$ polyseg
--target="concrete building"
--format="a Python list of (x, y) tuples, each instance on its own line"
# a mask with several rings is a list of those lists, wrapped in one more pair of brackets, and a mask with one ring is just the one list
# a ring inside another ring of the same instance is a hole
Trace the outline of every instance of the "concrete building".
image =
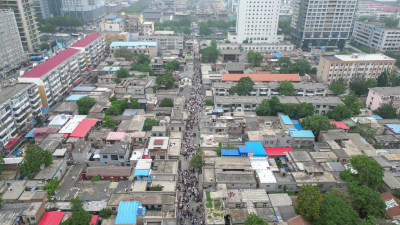
[(110, 51), (113, 55), (118, 49), (122, 48), (126, 48), (134, 53), (142, 53), (147, 55), (151, 57), (153, 57), (157, 56), (157, 42), (112, 42), (110, 45)]
[(149, 21), (147, 22), (142, 23), (142, 31), (143, 35), (153, 35), (154, 31), (154, 22)]
[(11, 9), (0, 10), (0, 59), (1, 57), (0, 64), (0, 74), (1, 74), (17, 67), (26, 58), (24, 52), (16, 20), (14, 13)]
[(43, 63), (37, 66), (29, 72), (18, 78), (19, 82), (28, 83), (32, 83), (36, 84), (38, 89), (41, 100), (42, 106), (45, 108), (49, 108), (58, 101), (62, 99), (63, 94), (66, 92), (69, 87), (72, 87), (74, 81), (76, 81), (81, 73), (78, 62), (82, 61), (82, 56), (79, 50), (71, 48), (69, 48)]
[(107, 49), (110, 45), (112, 42), (125, 42), (129, 41), (129, 33), (127, 32), (102, 32), (103, 35), (105, 39)]
[(115, 15), (113, 15), (106, 17), (100, 24), (100, 28), (102, 32), (124, 32), (126, 23), (124, 18), (123, 17), (119, 17)]
[[(62, 1), (63, 0), (39, 0), (40, 12), (42, 18), (48, 18), (57, 16), (61, 15)], [(35, 11), (37, 12), (36, 9)]]
[(391, 71), (394, 67), (395, 61), (396, 60), (382, 54), (352, 54), (350, 55), (344, 55), (324, 56), (320, 58), (320, 60), (317, 71), (317, 80), (323, 83), (328, 84), (332, 81), (340, 78), (344, 78), (346, 82), (349, 82), (353, 76), (359, 75), (363, 75), (366, 79), (371, 78), (376, 79), (380, 74), (386, 70)]
[(356, 21), (354, 27), (353, 31), (352, 38), (356, 43), (378, 50), (382, 52), (389, 51), (400, 51), (400, 28), (391, 28), (385, 27), (385, 23), (370, 22)]
[(105, 3), (99, 0), (62, 0), (62, 11), (63, 11), (65, 15), (72, 16), (77, 18), (81, 18), (85, 21), (88, 21), (93, 22), (99, 19), (105, 15)]
[(372, 110), (376, 110), (383, 106), (387, 104), (391, 105), (398, 110), (397, 111), (398, 115), (400, 112), (400, 88), (398, 87), (377, 87), (373, 88), (370, 88), (368, 94), (366, 102), (366, 106), (370, 109)]
[(178, 50), (181, 52), (183, 51), (184, 43), (183, 36), (176, 36), (170, 35), (172, 36), (166, 35), (156, 35), (150, 36), (146, 35), (144, 36), (140, 36), (138, 37), (138, 41), (145, 42), (156, 42), (157, 44), (158, 51), (173, 50)]
[(315, 47), (337, 48), (338, 47), (344, 46), (345, 42), (350, 38), (350, 34), (352, 30), (353, 21), (358, 2), (357, 0), (341, 1), (329, 1), (295, 0), (292, 21), (292, 41), (298, 48), (307, 49)]
[[(98, 33), (91, 33), (70, 47), (71, 48), (79, 50), (82, 54), (84, 59), (84, 64), (80, 60), (79, 63), (80, 69), (83, 70), (91, 68), (99, 64), (104, 54), (106, 45), (105, 40), (103, 35)], [(86, 68), (82, 67), (84, 65)]]
[(35, 84), (12, 84), (14, 85), (7, 86), (1, 89), (0, 94), (0, 143), (3, 147), (8, 144), (10, 139), (14, 138), (17, 134), (17, 129), (20, 129), (24, 127), (37, 115), (41, 114), (40, 107), (41, 109), (41, 104), (39, 100), (39, 96), (37, 88)]
[(283, 37), (277, 35), (278, 28), (279, 14), (281, 1), (277, 0), (268, 1), (266, 0), (257, 1), (239, 0), (238, 7), (238, 11), (236, 29), (237, 36), (236, 41), (238, 43), (242, 43), (246, 40), (253, 43), (276, 43), (284, 39)]
[(131, 15), (126, 15), (125, 20), (125, 31), (131, 33), (138, 33), (142, 30), (143, 18), (142, 14), (129, 14)]
[[(39, 38), (39, 33), (34, 10), (29, 0), (17, 0), (13, 1), (0, 1), (0, 8), (5, 9), (13, 9), (14, 13), (17, 23), (19, 34), (25, 52), (33, 52), (39, 48), (40, 41)], [(3, 21), (3, 19), (0, 20)]]
[(109, 144), (102, 147), (99, 152), (101, 165), (106, 166), (104, 165), (125, 166), (126, 166), (130, 164), (130, 147), (129, 143), (117, 142), (115, 144), (111, 145)]

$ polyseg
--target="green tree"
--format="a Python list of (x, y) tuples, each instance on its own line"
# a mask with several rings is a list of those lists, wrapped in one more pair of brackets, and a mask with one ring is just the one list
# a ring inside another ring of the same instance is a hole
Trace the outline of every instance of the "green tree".
[(189, 35), (193, 32), (192, 31), (189, 27), (184, 27), (183, 29), (183, 33), (187, 35)]
[(72, 198), (70, 201), (71, 211), (74, 212), (78, 211), (79, 209), (83, 208), (83, 201), (78, 198), (80, 197), (75, 197), (77, 198)]
[(319, 214), (319, 218), (312, 224), (321, 225), (334, 225), (338, 224), (345, 225), (355, 225), (360, 223), (360, 219), (356, 211), (349, 205), (340, 198), (336, 197), (335, 195), (329, 194), (324, 194), (323, 197), (322, 206)]
[(346, 105), (342, 104), (335, 106), (332, 110), (328, 111), (327, 115), (328, 117), (329, 118), (334, 120), (339, 121), (346, 118), (350, 118), (353, 114), (352, 110), (347, 107)]
[(72, 213), (72, 216), (65, 221), (60, 224), (62, 225), (89, 225), (92, 218), (92, 215), (88, 212), (86, 211), (82, 208), (79, 209), (79, 210)]
[(170, 98), (165, 98), (161, 100), (160, 107), (173, 107), (173, 100)]
[(244, 220), (244, 225), (268, 225), (268, 222), (264, 219), (260, 217), (259, 217), (254, 213), (250, 213), (246, 218), (245, 222)]
[(215, 151), (218, 157), (222, 156), (221, 155), (222, 147), (220, 143), (218, 147), (215, 147)]
[(205, 24), (201, 24), (203, 25), (200, 25), (199, 32), (200, 35), (204, 36), (208, 36), (212, 34), (212, 30)]
[(113, 211), (112, 210), (108, 208), (105, 208), (101, 210), (100, 209), (99, 214), (102, 218), (107, 219), (113, 214)]
[(317, 221), (320, 217), (320, 213), (322, 206), (322, 202), (323, 200), (322, 195), (319, 190), (318, 187), (314, 187), (310, 185), (304, 185), (302, 186), (301, 186), (296, 200), (297, 204), (295, 208), (295, 210), (298, 215), (302, 215), (306, 220), (311, 221)]
[(299, 104), (291, 104), (293, 103), (286, 104), (282, 104), (281, 106), (281, 110), (287, 115), (291, 118), (296, 119), (305, 118), (309, 116), (314, 115), (315, 109), (315, 107), (310, 103), (303, 102)]
[(113, 81), (117, 84), (121, 83), (122, 82), (121, 78), (117, 78), (119, 77), (113, 79)]
[(351, 161), (352, 168), (356, 170), (357, 172), (356, 176), (360, 183), (366, 185), (375, 190), (381, 187), (382, 187), (382, 183), (383, 175), (384, 175), (382, 167), (377, 163), (377, 161), (372, 158), (370, 158), (365, 155), (359, 155), (351, 158), (350, 163)]
[(95, 104), (96, 103), (95, 99), (87, 96), (86, 97), (80, 98), (76, 103), (78, 107), (78, 111), (80, 115), (88, 115), (88, 114), (90, 110)]
[(311, 115), (313, 116), (309, 116), (304, 119), (301, 124), (303, 125), (304, 129), (312, 131), (316, 138), (318, 138), (320, 131), (324, 130), (328, 130), (328, 129), (333, 127), (330, 123), (328, 117), (319, 115)]
[(398, 25), (400, 20), (399, 19), (395, 19), (390, 17), (387, 17), (383, 19), (383, 23), (384, 22), (386, 27), (393, 28), (397, 28)]
[(360, 75), (355, 75), (351, 80), (349, 84), (351, 90), (354, 91), (355, 94), (359, 96), (363, 96), (367, 94), (369, 90), (367, 89), (377, 86), (377, 82), (375, 79), (369, 78), (371, 79), (366, 79), (364, 76)]
[(51, 152), (43, 150), (42, 148), (36, 145), (32, 145), (34, 146), (28, 146), (25, 152), (25, 157), (23, 162), (18, 165), (20, 172), (29, 178), (29, 179), (33, 179), (36, 174), (40, 171), (40, 166), (44, 164), (46, 168), (47, 167), (51, 165), (53, 163), (52, 154)]
[(47, 196), (49, 200), (50, 200), (55, 192), (58, 188), (59, 182), (60, 181), (56, 179), (52, 179), (45, 185), (44, 190), (46, 190), (48, 192), (48, 196)]
[(339, 175), (341, 179), (349, 183), (357, 181), (357, 179), (355, 175), (356, 174), (353, 174), (349, 169), (341, 172), (340, 173)]
[(119, 13), (125, 12), (123, 13), (133, 14), (142, 13), (143, 10), (148, 7), (148, 5), (152, 2), (145, 0), (139, 0), (134, 2), (133, 2), (129, 4), (129, 6), (121, 8), (119, 11)]
[(217, 60), (219, 55), (220, 55), (220, 51), (215, 47), (211, 47), (213, 46), (209, 47), (208, 47), (201, 50), (201, 61), (204, 63), (213, 63)]
[(235, 94), (235, 93), (240, 96), (249, 95), (252, 90), (253, 90), (254, 82), (250, 77), (243, 77), (241, 78), (240, 78), (237, 84), (229, 89), (229, 94)]
[(50, 50), (50, 45), (47, 43), (43, 43), (40, 45), (40, 49), (43, 50)]
[(291, 67), (289, 72), (293, 73), (297, 72), (298, 73), (302, 76), (306, 74), (306, 73), (310, 73), (312, 70), (311, 64), (307, 60), (303, 59), (298, 59), (295, 61), (295, 65), (294, 63), (293, 68)]
[(326, 193), (332, 195), (338, 198), (339, 198), (348, 205), (352, 205), (350, 194), (348, 193), (347, 189), (341, 189), (336, 187), (332, 187), (330, 191)]
[(174, 82), (175, 82), (174, 78), (170, 75), (160, 75), (156, 77), (156, 81), (157, 91), (159, 87), (162, 87), (166, 89), (170, 89), (174, 87)]
[(382, 106), (377, 110), (374, 111), (374, 113), (380, 116), (385, 119), (394, 119), (398, 118), (397, 112), (396, 108), (395, 108), (391, 105), (385, 105), (383, 106)]
[(291, 20), (280, 20), (278, 23), (278, 28), (280, 28), (281, 29), (283, 34), (286, 35), (290, 35), (291, 33)]
[(210, 99), (206, 100), (205, 101), (205, 105), (208, 106), (214, 106), (214, 101)]
[(289, 96), (294, 96), (295, 94), (295, 89), (291, 81), (281, 81), (283, 82), (279, 82), (279, 85), (276, 90), (282, 95)]
[(3, 158), (0, 154), (0, 176), (1, 174), (4, 169), (4, 165), (5, 163)]
[(180, 66), (180, 62), (176, 60), (172, 60), (174, 61), (163, 64), (163, 68), (167, 70), (168, 71), (174, 71), (178, 70)]
[(366, 86), (369, 88), (377, 87), (377, 80), (373, 78), (368, 78), (366, 82)]
[(282, 57), (278, 59), (277, 64), (280, 67), (287, 67), (287, 68), (291, 66), (292, 64), (291, 59), (288, 57)]
[(389, 72), (385, 70), (385, 71), (380, 74), (377, 79), (377, 86), (380, 87), (386, 87), (390, 86), (389, 77)]
[(393, 193), (393, 194), (396, 198), (400, 199), (400, 189), (395, 189)]
[(260, 66), (263, 59), (263, 57), (261, 53), (257, 52), (255, 52), (251, 50), (251, 51), (248, 52), (247, 56), (248, 60), (251, 64), (254, 67), (258, 67)]
[(123, 58), (127, 61), (133, 61), (134, 57), (134, 53), (130, 50), (126, 48), (121, 48), (117, 50), (116, 49), (114, 56), (116, 58)]
[(191, 167), (193, 167), (197, 169), (201, 170), (203, 165), (203, 158), (201, 154), (199, 153), (198, 153), (192, 157), (189, 163)]
[(339, 80), (334, 80), (332, 81), (330, 86), (329, 87), (330, 90), (336, 95), (340, 95), (345, 93), (346, 89), (346, 83), (344, 79), (342, 78), (337, 79)]
[(118, 100), (111, 102), (111, 107), (106, 110), (105, 113), (105, 114), (109, 116), (110, 115), (115, 115), (113, 116), (121, 115), (124, 111), (125, 109), (129, 108), (129, 104), (127, 99), (120, 99), (122, 100)]
[(359, 101), (357, 96), (354, 92), (350, 92), (350, 94), (345, 97), (343, 101), (348, 108), (353, 112), (353, 115), (359, 115), (360, 113), (360, 111), (363, 106), (363, 104)]
[(114, 120), (110, 117), (106, 115), (105, 115), (103, 119), (103, 122), (101, 126), (102, 127), (114, 129), (116, 127), (117, 123), (118, 122)]
[(144, 123), (143, 130), (144, 131), (151, 131), (153, 126), (157, 126), (159, 125), (159, 121), (157, 120), (152, 119), (148, 118), (146, 118)]
[(272, 96), (270, 100), (269, 101), (270, 111), (270, 115), (273, 116), (277, 115), (277, 113), (281, 111), (282, 107), (282, 103), (281, 105), (279, 98), (276, 96)]
[(263, 99), (261, 103), (256, 107), (255, 111), (257, 116), (268, 116), (270, 114), (271, 110), (269, 102), (269, 99)]
[(91, 182), (96, 182), (101, 180), (101, 175), (94, 175), (93, 177), (92, 175)]
[(355, 209), (358, 213), (361, 218), (365, 218), (368, 216), (373, 216), (376, 218), (381, 218), (386, 216), (386, 205), (380, 197), (380, 193), (371, 189), (365, 185), (360, 185), (356, 182), (354, 182), (349, 185), (348, 189)]
[(358, 133), (362, 136), (367, 139), (370, 139), (376, 135), (376, 129), (372, 127), (368, 126), (364, 126), (364, 125), (357, 124), (356, 127), (349, 131), (352, 133)]
[(124, 68), (120, 68), (116, 73), (118, 78), (125, 78), (130, 77), (129, 71), (128, 70)]
[(139, 109), (143, 108), (140, 104), (137, 98), (130, 98), (129, 108), (132, 109)]

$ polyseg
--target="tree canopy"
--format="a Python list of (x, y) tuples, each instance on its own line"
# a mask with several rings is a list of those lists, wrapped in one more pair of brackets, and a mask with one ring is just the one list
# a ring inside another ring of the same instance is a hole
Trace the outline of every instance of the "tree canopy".
[(153, 126), (157, 126), (159, 125), (159, 121), (157, 120), (152, 119), (148, 118), (146, 118), (144, 123), (143, 130), (144, 131), (151, 131)]
[(1, 174), (4, 169), (4, 163), (5, 163), (3, 158), (0, 154), (0, 176)]
[(310, 73), (314, 74), (316, 72), (308, 61), (304, 59), (297, 59), (294, 64), (289, 63), (290, 60), (284, 59), (282, 59), (282, 62), (278, 61), (278, 64), (281, 65), (280, 71), (278, 71), (282, 74), (294, 73), (298, 73), (302, 76), (306, 74)]
[(124, 58), (125, 60), (130, 62), (133, 61), (135, 54), (130, 50), (126, 48), (119, 48), (121, 49), (116, 50), (114, 56), (116, 58)]
[(174, 79), (171, 75), (167, 74), (165, 75), (158, 75), (156, 78), (156, 85), (154, 87), (155, 91), (156, 91), (160, 88), (170, 89), (174, 87), (174, 83), (175, 81)]
[(333, 80), (330, 85), (329, 88), (335, 95), (340, 95), (345, 93), (346, 89), (346, 83), (344, 79), (342, 78), (337, 79), (339, 80)]
[(87, 115), (92, 107), (94, 106), (96, 102), (95, 99), (88, 96), (86, 96), (84, 97), (79, 99), (76, 103), (78, 107), (78, 111), (80, 115)]
[(116, 127), (117, 123), (118, 122), (114, 120), (110, 117), (106, 115), (105, 115), (103, 119), (103, 122), (101, 126), (102, 127), (114, 129)]
[(42, 148), (36, 145), (32, 145), (34, 146), (29, 146), (26, 148), (24, 161), (18, 165), (19, 169), (25, 176), (26, 176), (30, 179), (34, 178), (34, 177), (40, 170), (40, 166), (44, 164), (46, 168), (47, 167), (50, 166), (53, 162), (52, 153), (48, 151), (43, 150)]
[(180, 66), (180, 62), (176, 60), (172, 60), (174, 61), (166, 63), (163, 64), (163, 68), (167, 70), (168, 71), (174, 71), (178, 70)]
[(295, 90), (294, 86), (291, 81), (281, 81), (283, 82), (279, 82), (279, 86), (275, 89), (282, 95), (289, 96), (294, 96), (295, 94)]
[(70, 204), (71, 204), (72, 216), (62, 223), (60, 224), (63, 225), (89, 225), (92, 218), (92, 215), (88, 212), (83, 209), (83, 202), (77, 197), (73, 199), (71, 199)]
[(111, 209), (107, 208), (104, 208), (100, 210), (99, 213), (100, 216), (105, 219), (109, 218), (113, 213)]
[(250, 213), (246, 218), (245, 222), (244, 220), (244, 225), (268, 225), (268, 222), (264, 219), (259, 217), (254, 213)]
[(51, 199), (53, 195), (57, 189), (59, 184), (59, 180), (55, 179), (51, 179), (45, 186), (44, 189), (45, 190), (48, 192), (48, 199)]
[(332, 194), (323, 194), (322, 206), (319, 214), (319, 218), (312, 224), (321, 225), (334, 225), (338, 224), (345, 225), (355, 225), (360, 223), (360, 219), (356, 211), (349, 205), (341, 199)]
[(139, 1), (131, 2), (129, 6), (121, 8), (119, 11), (120, 13), (122, 12), (134, 14), (137, 13), (142, 13), (143, 10), (148, 6), (150, 2), (146, 0), (137, 0)]
[(220, 55), (220, 51), (215, 47), (211, 46), (206, 48), (205, 48), (201, 50), (201, 61), (204, 63), (213, 63), (217, 60), (219, 55)]
[(383, 20), (383, 23), (384, 21), (386, 27), (393, 28), (397, 28), (398, 25), (400, 20), (398, 19), (393, 18), (389, 17), (385, 17)]
[(192, 157), (189, 163), (191, 167), (193, 167), (197, 169), (201, 170), (201, 169), (203, 165), (203, 158), (201, 154), (202, 153), (198, 153)]
[(349, 92), (351, 93), (345, 97), (343, 101), (348, 108), (353, 112), (353, 115), (359, 115), (361, 111), (360, 111), (363, 107), (363, 103), (362, 103), (358, 100), (358, 96), (353, 92)]
[(301, 186), (296, 200), (297, 204), (295, 209), (296, 213), (303, 216), (306, 220), (311, 221), (317, 221), (320, 217), (320, 213), (322, 206), (323, 197), (318, 188), (310, 185), (304, 185), (302, 186)]
[(363, 96), (367, 94), (369, 90), (369, 88), (375, 87), (377, 86), (377, 82), (376, 80), (371, 78), (367, 79), (364, 76), (360, 75), (355, 75), (351, 80), (349, 84), (351, 91), (354, 91), (355, 94), (359, 96)]
[(328, 113), (327, 114), (328, 118), (338, 121), (342, 120), (346, 118), (350, 118), (353, 114), (353, 111), (345, 105), (343, 104), (342, 104), (335, 106), (332, 110), (328, 111)]
[(110, 115), (115, 115), (113, 116), (121, 115), (124, 111), (125, 109), (129, 108), (129, 104), (127, 99), (122, 99), (120, 100), (116, 100), (111, 102), (111, 107), (106, 110), (105, 113), (105, 114), (109, 116)]
[(382, 167), (379, 165), (377, 161), (372, 158), (370, 158), (365, 155), (359, 155), (351, 158), (350, 161), (353, 169), (354, 169), (358, 172), (356, 176), (360, 184), (364, 184), (374, 189), (378, 189), (378, 188), (382, 187), (382, 183), (383, 175), (384, 175)]
[(205, 105), (208, 106), (214, 106), (214, 101), (212, 99), (208, 99), (206, 100), (205, 101)]
[(380, 116), (384, 119), (395, 119), (399, 117), (397, 113), (397, 109), (395, 108), (391, 105), (385, 105), (374, 111), (374, 113)]
[(170, 98), (165, 98), (161, 100), (160, 107), (173, 107), (173, 100)]
[(190, 16), (186, 16), (178, 20), (170, 21), (168, 20), (161, 23), (157, 22), (155, 24), (155, 30), (166, 30), (173, 31), (178, 34), (191, 34), (191, 30), (190, 28), (192, 21), (191, 17)]
[(207, 24), (201, 24), (199, 28), (199, 34), (203, 36), (208, 36), (212, 34), (212, 31)]
[(286, 104), (282, 104), (281, 107), (282, 111), (291, 118), (297, 120), (301, 118), (305, 118), (309, 116), (314, 115), (315, 109), (315, 108), (312, 103), (309, 103), (303, 102), (299, 104), (291, 104), (293, 103)]
[(262, 54), (258, 52), (255, 52), (251, 50), (251, 51), (248, 52), (247, 57), (247, 58), (249, 62), (253, 67), (257, 67), (261, 66), (261, 61), (262, 63), (263, 58)]
[(302, 123), (301, 123), (304, 128), (304, 129), (312, 131), (316, 138), (318, 138), (320, 131), (327, 130), (333, 127), (330, 123), (330, 121), (328, 118), (328, 117), (320, 115), (311, 115), (313, 116), (309, 116), (304, 119), (303, 119)]
[(291, 20), (279, 20), (278, 24), (278, 28), (280, 28), (281, 29), (283, 34), (286, 35), (290, 35), (291, 33)]
[(365, 185), (360, 185), (356, 182), (354, 182), (349, 185), (348, 189), (354, 205), (355, 210), (356, 210), (361, 218), (365, 218), (368, 216), (372, 216), (376, 218), (381, 218), (386, 216), (386, 205), (384, 201), (380, 197), (380, 193), (371, 189)]
[(394, 70), (393, 71), (389, 71), (385, 70), (385, 71), (381, 73), (379, 77), (377, 79), (377, 86), (380, 87), (393, 87), (400, 86), (400, 77), (398, 73)]
[(50, 50), (50, 45), (47, 43), (42, 43), (40, 46), (40, 50)]
[(244, 77), (240, 78), (237, 84), (229, 89), (229, 94), (236, 94), (240, 96), (249, 95), (252, 90), (253, 90), (254, 82), (250, 77)]
[(120, 78), (125, 78), (130, 77), (129, 71), (128, 70), (124, 68), (120, 68), (116, 73), (117, 77)]

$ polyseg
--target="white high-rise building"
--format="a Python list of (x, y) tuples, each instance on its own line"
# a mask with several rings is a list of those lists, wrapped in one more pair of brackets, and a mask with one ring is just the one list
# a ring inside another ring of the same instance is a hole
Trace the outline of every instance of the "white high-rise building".
[(282, 41), (283, 39), (282, 35), (277, 35), (281, 0), (239, 0), (238, 9), (236, 29), (236, 35), (237, 33), (236, 41), (241, 44), (244, 40), (248, 40), (249, 43), (276, 43)]

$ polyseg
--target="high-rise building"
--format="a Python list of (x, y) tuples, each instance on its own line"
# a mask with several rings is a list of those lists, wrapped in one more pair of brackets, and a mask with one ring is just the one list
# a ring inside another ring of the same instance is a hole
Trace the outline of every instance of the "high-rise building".
[(237, 36), (236, 40), (239, 44), (246, 40), (253, 43), (276, 43), (283, 40), (282, 36), (277, 35), (278, 27), (279, 16), (281, 1), (279, 0), (239, 0), (238, 9), (237, 21), (236, 26), (236, 32)]
[(16, 19), (14, 13), (11, 9), (5, 10), (0, 10), (0, 70), (0, 74), (8, 71), (14, 68), (24, 61), (25, 57), (21, 40), (18, 30)]
[(292, 42), (298, 47), (304, 49), (309, 49), (315, 47), (337, 48), (336, 47), (341, 48), (350, 37), (354, 17), (357, 5), (357, 0), (295, 0), (292, 21)]
[(62, 0), (62, 11), (63, 11), (65, 15), (72, 16), (77, 18), (81, 18), (85, 21), (90, 21), (92, 22), (97, 20), (104, 16), (105, 16), (105, 3), (99, 0)]
[(16, 0), (10, 1), (4, 0), (0, 0), (0, 8), (7, 9), (11, 9), (14, 11), (20, 36), (24, 50), (27, 52), (33, 52), (39, 48), (40, 41), (39, 36), (38, 28), (36, 20), (35, 12), (33, 8), (31, 0)]
[(41, 16), (43, 18), (47, 18), (61, 15), (62, 1), (60, 0), (34, 0), (33, 5), (35, 9), (36, 14)]

